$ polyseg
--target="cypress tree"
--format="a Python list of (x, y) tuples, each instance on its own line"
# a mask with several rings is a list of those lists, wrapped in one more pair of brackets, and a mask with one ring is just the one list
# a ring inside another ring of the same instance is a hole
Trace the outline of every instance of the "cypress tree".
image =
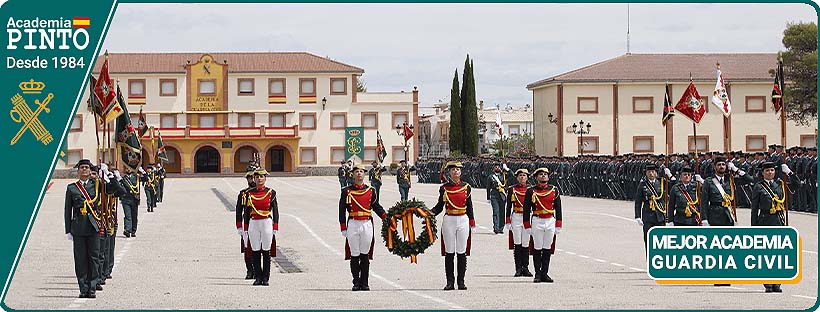
[(449, 148), (451, 154), (455, 152), (461, 153), (463, 151), (462, 128), (462, 114), (460, 97), (459, 92), (459, 85), (457, 69), (455, 71), (451, 92), (450, 103)]
[(467, 155), (478, 156), (478, 121), (476, 101), (474, 76), (472, 62), (468, 55), (465, 61), (465, 68), (462, 79), (463, 83), (461, 95), (462, 105), (463, 153)]

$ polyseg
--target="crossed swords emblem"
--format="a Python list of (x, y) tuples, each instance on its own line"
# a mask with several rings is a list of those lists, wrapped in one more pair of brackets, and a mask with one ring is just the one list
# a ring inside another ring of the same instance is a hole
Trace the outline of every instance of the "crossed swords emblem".
[(46, 145), (53, 141), (53, 138), (49, 131), (46, 129), (38, 118), (39, 114), (43, 111), (50, 114), (50, 109), (46, 107), (54, 96), (53, 93), (49, 93), (44, 100), (35, 100), (34, 103), (38, 106), (34, 112), (29, 106), (21, 95), (18, 93), (10, 99), (14, 107), (10, 112), (10, 116), (13, 121), (17, 123), (23, 123), (22, 127), (11, 140), (11, 145), (15, 145), (26, 131), (29, 130), (33, 133), (37, 140)]

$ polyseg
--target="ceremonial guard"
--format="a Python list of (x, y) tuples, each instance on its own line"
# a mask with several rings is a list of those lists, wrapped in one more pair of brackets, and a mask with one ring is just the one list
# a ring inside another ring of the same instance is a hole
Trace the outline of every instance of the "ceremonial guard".
[[(507, 189), (506, 212), (505, 228), (509, 233), (509, 248), (514, 250), (515, 272), (514, 276), (517, 277), (523, 276), (528, 277), (533, 277), (532, 273), (528, 270), (529, 264), (529, 253), (530, 229), (524, 227), (525, 221), (523, 214), (524, 212), (524, 204), (528, 188), (527, 181), (529, 177), (529, 171), (525, 168), (516, 170), (515, 175), (518, 183), (512, 186)], [(526, 224), (530, 224), (529, 220), (527, 220)]]
[(236, 226), (237, 232), (240, 236), (241, 246), (240, 250), (242, 254), (243, 252), (246, 271), (245, 279), (255, 279), (254, 270), (255, 272), (252, 248), (250, 247), (248, 235), (249, 222), (251, 217), (250, 212), (250, 205), (246, 202), (248, 198), (247, 193), (255, 188), (254, 175), (255, 167), (248, 167), (245, 177), (248, 187), (240, 191), (238, 195), (235, 211), (236, 219)]
[(667, 185), (663, 178), (658, 179), (657, 174), (657, 167), (654, 163), (650, 163), (645, 166), (645, 176), (638, 184), (635, 196), (635, 204), (634, 206), (636, 222), (643, 227), (643, 234), (644, 246), (646, 249), (647, 233), (652, 227), (665, 225), (667, 217), (667, 213), (664, 200)]
[(551, 256), (554, 251), (554, 243), (555, 235), (560, 233), (562, 229), (562, 210), (560, 193), (557, 187), (549, 184), (549, 170), (543, 167), (535, 170), (533, 174), (536, 178), (536, 184), (528, 189), (524, 196), (523, 219), (523, 225), (525, 229), (530, 229), (533, 242), (533, 260), (535, 271), (534, 283), (544, 282), (552, 284), (553, 280), (548, 274)]
[(487, 177), (486, 187), (487, 191), (487, 201), (491, 204), (493, 217), (493, 229), (495, 234), (501, 234), (505, 231), (503, 229), (505, 222), (504, 214), (505, 204), (507, 197), (506, 191), (507, 183), (506, 173), (501, 171), (501, 165), (494, 163), (492, 171)]
[(144, 174), (140, 175), (126, 167), (125, 170), (126, 174), (120, 182), (121, 186), (126, 190), (125, 194), (120, 199), (123, 209), (124, 215), (123, 219), (124, 223), (124, 236), (128, 238), (131, 237), (136, 237), (135, 233), (136, 233), (138, 222), (138, 208), (140, 201), (140, 182), (146, 180), (145, 172), (142, 168), (138, 168), (139, 172)]
[[(781, 171), (784, 177), (789, 178), (788, 186), (781, 180), (776, 180), (776, 165), (772, 162), (766, 162), (762, 164), (762, 173), (763, 179), (755, 185), (751, 197), (751, 226), (788, 226), (788, 209), (785, 205), (787, 197), (794, 194), (791, 190), (797, 189), (802, 183), (786, 164), (781, 164)], [(781, 284), (764, 284), (765, 292), (782, 292)]]
[(337, 170), (337, 176), (340, 184), (340, 188), (342, 188), (346, 187), (348, 183), (347, 182), (348, 180), (349, 170), (347, 166), (345, 161), (342, 161), (339, 168)]
[(105, 200), (102, 206), (103, 223), (105, 229), (101, 238), (101, 250), (102, 258), (100, 272), (100, 285), (105, 285), (106, 279), (110, 279), (114, 264), (115, 245), (116, 235), (118, 227), (118, 218), (117, 214), (118, 198), (125, 195), (125, 189), (120, 185), (122, 178), (118, 170), (114, 167), (111, 172), (116, 180), (117, 188), (111, 192), (105, 195)]
[(679, 182), (669, 190), (669, 194), (668, 221), (667, 225), (682, 226), (701, 226), (701, 196), (702, 180), (699, 175), (695, 175), (695, 181), (693, 181), (693, 169), (689, 167), (683, 167), (680, 174), (681, 178)]
[(339, 219), (342, 236), (346, 238), (345, 251), (345, 260), (350, 260), (350, 267), (353, 280), (352, 291), (370, 291), (368, 282), (369, 274), (369, 265), (373, 255), (374, 231), (372, 216), (374, 212), (384, 220), (387, 214), (378, 201), (378, 196), (374, 188), (364, 184), (365, 167), (360, 164), (352, 167), (352, 171), (354, 180), (353, 184), (342, 189), (339, 204)]
[(377, 197), (380, 197), (380, 188), (382, 185), (382, 173), (388, 170), (378, 162), (374, 161), (372, 164), (372, 168), (368, 171), (369, 179), (371, 185), (375, 190)]
[(156, 164), (156, 172), (158, 181), (157, 186), (157, 195), (156, 202), (161, 202), (163, 201), (164, 189), (164, 181), (166, 178), (166, 171), (163, 166), (161, 162), (160, 162)]
[(266, 180), (268, 173), (265, 169), (257, 169), (253, 174), (255, 186), (246, 191), (246, 202), (248, 206), (250, 217), (248, 228), (248, 237), (253, 253), (253, 258), (254, 274), (255, 280), (253, 285), (269, 286), (269, 282), (271, 262), (271, 256), (275, 256), (275, 236), (278, 230), (279, 213), (276, 196), (276, 192), (272, 189), (265, 186)]
[(104, 166), (101, 171), (105, 184), (97, 178), (91, 178), (92, 163), (88, 159), (83, 159), (76, 164), (79, 180), (67, 185), (64, 210), (65, 231), (67, 239), (73, 241), (73, 247), (75, 267), (75, 274), (78, 281), (80, 292), (79, 298), (96, 298), (96, 292), (99, 286), (100, 276), (100, 237), (104, 228), (102, 224), (103, 220), (101, 202), (103, 194), (112, 194), (117, 191), (122, 191), (116, 181), (111, 181), (114, 177)]
[(153, 164), (149, 164), (144, 182), (144, 187), (146, 195), (147, 207), (148, 205), (147, 211), (152, 213), (156, 206), (158, 177), (156, 171), (155, 173)]
[(415, 167), (409, 167), (406, 160), (400, 160), (400, 166), (397, 170), (397, 182), (401, 198), (400, 200), (405, 202), (408, 198), (409, 190), (411, 186), (410, 175), (410, 171), (415, 171)]
[[(713, 159), (714, 171), (714, 175), (704, 181), (703, 192), (702, 197), (704, 201), (702, 215), (703, 225), (724, 226), (734, 226), (736, 221), (735, 187), (753, 182), (753, 178), (744, 171), (737, 168), (733, 163), (727, 162), (723, 156), (718, 156)], [(734, 178), (737, 173), (739, 181)]]
[(453, 290), (456, 279), (454, 275), (454, 259), (457, 254), (458, 276), (457, 282), (459, 290), (467, 290), (464, 280), (466, 272), (467, 255), (469, 255), (471, 235), (475, 228), (474, 211), (471, 196), (471, 186), (461, 180), (463, 164), (457, 161), (449, 161), (446, 166), (451, 180), (440, 187), (438, 201), (431, 211), (436, 215), (446, 211), (441, 228), (442, 236), (442, 251), (445, 258), (446, 282), (445, 290)]

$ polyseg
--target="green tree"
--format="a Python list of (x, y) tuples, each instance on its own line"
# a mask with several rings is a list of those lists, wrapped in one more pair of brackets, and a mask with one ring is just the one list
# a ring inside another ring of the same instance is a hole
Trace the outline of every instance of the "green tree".
[(783, 73), (785, 82), (784, 99), (784, 107), (788, 120), (794, 121), (800, 125), (807, 125), (814, 124), (817, 119), (818, 100), (817, 95), (818, 67), (817, 69), (818, 55), (817, 50), (818, 28), (815, 23), (790, 23), (785, 30), (782, 42), (786, 50), (780, 53), (783, 60)]
[(458, 73), (456, 68), (451, 91), (450, 104), (449, 145), (451, 156), (454, 152), (461, 153), (463, 149), (462, 130), (462, 121), (461, 104), (459, 92), (460, 86), (459, 88)]
[(360, 93), (367, 92), (366, 82), (359, 76), (356, 82), (356, 92)]
[(465, 68), (463, 74), (463, 84), (461, 92), (463, 132), (463, 151), (466, 155), (477, 156), (479, 152), (478, 147), (478, 116), (476, 103), (475, 86), (472, 63), (468, 54), (465, 63)]
[(534, 136), (530, 133), (525, 132), (517, 135), (505, 136), (503, 141), (499, 139), (495, 141), (490, 145), (493, 150), (493, 156), (501, 156), (501, 150), (504, 150), (503, 156), (535, 156)]

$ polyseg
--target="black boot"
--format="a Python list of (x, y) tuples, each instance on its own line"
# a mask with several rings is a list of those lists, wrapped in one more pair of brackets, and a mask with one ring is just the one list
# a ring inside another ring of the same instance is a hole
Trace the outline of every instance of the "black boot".
[(765, 291), (766, 293), (770, 293), (773, 292), (772, 285), (770, 284), (764, 284)]
[(549, 276), (548, 274), (551, 256), (551, 251), (548, 249), (544, 249), (540, 252), (542, 252), (541, 261), (542, 261), (541, 268), (541, 281), (547, 283), (552, 283), (553, 281)]
[(514, 252), (515, 272), (514, 277), (518, 277), (522, 276), (522, 266), (521, 251), (520, 253), (521, 246), (519, 245), (514, 245)]
[(368, 291), (370, 290), (368, 282), (369, 274), (369, 268), (370, 260), (368, 254), (363, 254), (359, 256), (361, 272), (359, 280), (360, 290), (364, 291)]
[(527, 277), (531, 277), (534, 275), (528, 270), (529, 264), (529, 247), (523, 247), (522, 245), (520, 253), (522, 276)]
[(445, 261), (446, 281), (446, 285), (443, 290), (447, 291), (450, 290), (454, 290), (455, 278), (454, 273), (455, 269), (455, 265), (454, 261), (455, 255), (454, 253), (445, 253)]
[(248, 257), (246, 252), (246, 256), (244, 258), (245, 263), (246, 267), (246, 275), (245, 279), (247, 280), (254, 279), (254, 269), (252, 257)]
[(252, 258), (253, 256), (253, 260), (254, 274), (255, 280), (253, 284), (255, 286), (261, 285), (262, 283), (262, 269), (261, 265), (262, 259), (261, 251), (253, 251)]
[(353, 280), (352, 282), (353, 284), (352, 291), (357, 291), (361, 290), (360, 283), (360, 277), (361, 267), (360, 265), (359, 256), (351, 256), (350, 263), (350, 267)]
[(535, 271), (534, 275), (535, 275), (534, 279), (534, 283), (540, 283), (541, 281), (540, 277), (542, 268), (541, 267), (541, 250), (534, 250), (533, 255), (533, 263)]
[(466, 254), (457, 254), (457, 284), (458, 290), (466, 290), (467, 288), (465, 284), (465, 277), (467, 261), (467, 257)]
[(271, 267), (271, 255), (269, 250), (263, 250), (261, 251), (262, 257), (262, 285), (265, 286), (269, 286), (269, 282)]
[(778, 293), (782, 293), (781, 284), (772, 284), (771, 288), (773, 292)]

